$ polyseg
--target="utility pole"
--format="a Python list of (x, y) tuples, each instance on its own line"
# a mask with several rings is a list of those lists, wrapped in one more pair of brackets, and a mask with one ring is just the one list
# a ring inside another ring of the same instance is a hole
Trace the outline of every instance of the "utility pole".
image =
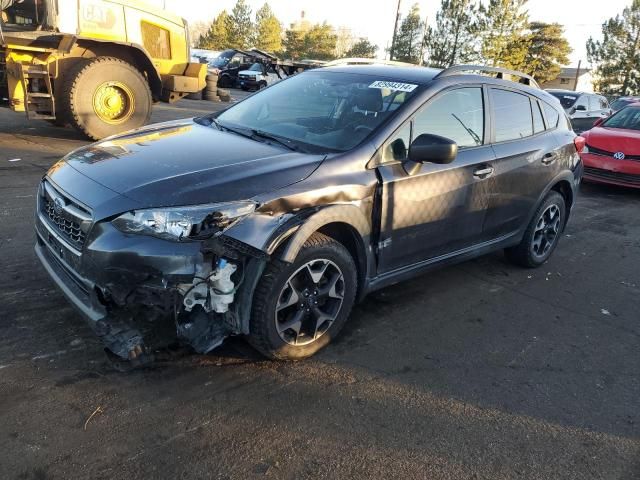
[(424, 28), (422, 32), (423, 36), (422, 43), (421, 41), (421, 46), (419, 60), (419, 65), (421, 66), (425, 64), (424, 59), (426, 44), (427, 38), (428, 20), (428, 16), (426, 16), (424, 22)]
[(400, 17), (400, 14), (401, 0), (398, 0), (397, 7), (397, 12), (394, 27), (392, 42), (390, 50), (389, 59), (392, 60), (394, 59), (395, 47), (396, 42), (398, 25)]
[(580, 74), (581, 64), (581, 60), (579, 60), (578, 66), (576, 72), (574, 87), (574, 91), (577, 91), (577, 88)]

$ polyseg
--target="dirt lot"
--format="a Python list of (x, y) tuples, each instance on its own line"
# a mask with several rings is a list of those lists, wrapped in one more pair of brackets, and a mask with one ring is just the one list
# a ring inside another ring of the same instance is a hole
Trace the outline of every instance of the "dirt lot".
[[(68, 151), (85, 143), (77, 134), (39, 122), (27, 123), (22, 116), (0, 109), (0, 365), (0, 479), (137, 478), (226, 479), (275, 478), (568, 479), (640, 479), (640, 192), (585, 185), (566, 234), (551, 261), (539, 270), (524, 270), (508, 265), (498, 253), (391, 287), (369, 298), (356, 309), (341, 338), (315, 358), (301, 363), (265, 362), (238, 338), (207, 356), (187, 356), (149, 370), (123, 374), (112, 370), (88, 328), (49, 280), (34, 256), (33, 215), (36, 185), (47, 168)], [(157, 108), (153, 120), (186, 117), (212, 108), (211, 103), (188, 101)]]

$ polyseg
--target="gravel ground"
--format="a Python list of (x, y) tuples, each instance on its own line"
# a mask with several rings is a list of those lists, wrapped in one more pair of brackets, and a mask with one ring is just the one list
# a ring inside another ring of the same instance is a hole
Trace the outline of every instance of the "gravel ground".
[[(122, 374), (111, 369), (87, 326), (49, 280), (33, 254), (35, 186), (48, 167), (67, 152), (87, 142), (77, 134), (3, 110), (0, 117), (0, 304), (0, 479), (146, 478), (297, 479), (305, 478), (538, 479), (640, 479), (640, 191), (585, 185), (560, 246), (548, 264), (537, 270), (524, 270), (508, 265), (499, 253), (429, 274), (378, 292), (358, 306), (340, 338), (316, 357), (299, 363), (277, 363), (263, 360), (239, 338), (206, 356), (183, 356), (149, 370)], [(153, 121), (185, 117), (220, 108), (220, 104), (184, 100), (175, 105), (156, 107)]]

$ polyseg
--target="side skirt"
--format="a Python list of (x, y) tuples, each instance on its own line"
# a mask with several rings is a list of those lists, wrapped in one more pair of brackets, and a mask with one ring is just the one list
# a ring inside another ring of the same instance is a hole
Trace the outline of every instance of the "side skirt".
[(421, 274), (444, 266), (462, 262), (474, 258), (484, 255), (490, 252), (515, 245), (520, 242), (522, 233), (517, 231), (489, 241), (474, 245), (467, 248), (402, 267), (385, 273), (369, 279), (363, 291), (364, 295), (409, 279)]

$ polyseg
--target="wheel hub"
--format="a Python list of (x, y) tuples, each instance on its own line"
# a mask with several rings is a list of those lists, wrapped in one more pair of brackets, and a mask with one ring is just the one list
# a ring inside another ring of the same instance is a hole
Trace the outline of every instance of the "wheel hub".
[(120, 82), (106, 82), (99, 86), (95, 91), (93, 97), (93, 106), (94, 112), (98, 118), (107, 123), (115, 124), (124, 122), (131, 116), (134, 110), (134, 96), (130, 89), (124, 84)]

